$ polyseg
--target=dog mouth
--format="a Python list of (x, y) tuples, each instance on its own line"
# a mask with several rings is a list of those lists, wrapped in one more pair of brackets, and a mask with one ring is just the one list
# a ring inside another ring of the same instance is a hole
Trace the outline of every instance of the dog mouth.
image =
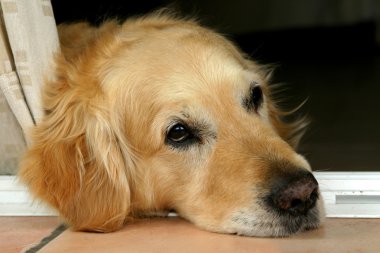
[(284, 214), (279, 217), (277, 222), (275, 222), (272, 230), (273, 236), (278, 237), (284, 237), (289, 236), (296, 233), (305, 231), (315, 229), (321, 224), (319, 210), (315, 207), (311, 209), (305, 214), (295, 216), (291, 214)]
[(269, 210), (269, 208), (264, 208), (264, 211), (257, 215), (253, 216), (250, 215), (246, 212), (242, 211), (237, 213), (232, 219), (234, 229), (231, 232), (235, 234), (244, 236), (267, 237), (286, 237), (301, 232), (315, 229), (319, 227), (321, 223), (321, 213), (316, 205), (305, 214), (295, 216), (289, 213), (280, 213), (274, 210)]
[(231, 232), (238, 235), (248, 236), (263, 237), (287, 237), (294, 234), (301, 232), (318, 228), (320, 225), (321, 221), (318, 209), (314, 208), (307, 213), (309, 214), (298, 216), (293, 216), (289, 214), (278, 216), (280, 215), (272, 213), (261, 216), (255, 217), (251, 217), (247, 216), (242, 213), (236, 216), (232, 219), (235, 229)]

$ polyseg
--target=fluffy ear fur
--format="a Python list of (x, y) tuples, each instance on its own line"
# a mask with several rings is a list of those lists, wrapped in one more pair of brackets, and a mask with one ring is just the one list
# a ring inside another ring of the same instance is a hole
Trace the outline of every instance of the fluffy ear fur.
[[(306, 100), (297, 107), (289, 111), (284, 110), (279, 106), (277, 105), (280, 98), (274, 98), (277, 91), (279, 85), (273, 84), (268, 87), (269, 98), (270, 102), (268, 104), (269, 108), (269, 116), (272, 124), (275, 128), (278, 134), (291, 146), (296, 150), (303, 136), (309, 123), (308, 117), (295, 115), (295, 114), (304, 104)], [(265, 78), (265, 83), (270, 83), (275, 67), (274, 65), (263, 65), (259, 67), (259, 71)]]
[(129, 212), (130, 200), (130, 189), (128, 180), (132, 162), (131, 155), (114, 116), (112, 116), (108, 99), (91, 75), (87, 77), (82, 73), (75, 75), (78, 71), (78, 66), (74, 66), (76, 70), (70, 71), (70, 65), (62, 55), (57, 61), (57, 79), (47, 84), (44, 90), (43, 99), (46, 115), (42, 121), (34, 130), (32, 136), (33, 144), (21, 162), (19, 174), (20, 180), (28, 185), (31, 192), (37, 197), (45, 201), (58, 210), (62, 216), (75, 230), (112, 231), (122, 226)]
[(72, 105), (48, 116), (46, 120), (34, 130), (34, 144), (21, 162), (19, 175), (21, 180), (28, 185), (31, 192), (59, 210), (64, 219), (76, 230), (109, 231), (115, 230), (121, 227), (129, 211), (130, 195), (123, 155), (118, 139), (108, 122), (107, 118), (97, 112), (89, 113), (82, 105)]
[(19, 174), (20, 179), (29, 186), (30, 191), (59, 210), (64, 219), (76, 230), (111, 231), (121, 227), (129, 211), (130, 195), (123, 155), (118, 139), (111, 126), (106, 116), (97, 111), (90, 112), (86, 106), (79, 104), (68, 105), (52, 113), (35, 129), (33, 134), (34, 144), (21, 162)]

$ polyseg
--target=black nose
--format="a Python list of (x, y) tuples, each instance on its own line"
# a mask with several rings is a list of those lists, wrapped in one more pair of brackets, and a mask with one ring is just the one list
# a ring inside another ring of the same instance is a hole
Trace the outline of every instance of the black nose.
[(275, 184), (272, 191), (270, 199), (273, 205), (277, 208), (290, 214), (295, 215), (299, 215), (306, 214), (310, 209), (314, 207), (318, 198), (318, 183), (313, 175), (309, 172), (305, 172), (297, 173), (292, 175), (288, 175), (284, 178), (279, 179)]

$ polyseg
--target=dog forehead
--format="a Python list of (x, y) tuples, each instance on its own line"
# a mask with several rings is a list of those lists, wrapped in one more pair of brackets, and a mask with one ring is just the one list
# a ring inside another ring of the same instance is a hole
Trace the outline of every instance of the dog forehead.
[(211, 30), (199, 26), (193, 23), (185, 22), (172, 25), (165, 29), (140, 29), (138, 35), (128, 29), (119, 34), (119, 43), (114, 55), (107, 64), (104, 65), (104, 78), (99, 79), (104, 80), (103, 84), (139, 85), (150, 84), (160, 84), (160, 81), (166, 83), (163, 88), (168, 88), (173, 84), (175, 88), (186, 88), (193, 89), (199, 84), (198, 88), (201, 88), (204, 92), (206, 88), (213, 88), (229, 79), (231, 84), (242, 83), (241, 80), (235, 80), (252, 67), (252, 62), (244, 58), (244, 54), (227, 39)]
[(235, 103), (248, 92), (248, 88), (252, 82), (260, 83), (262, 79), (252, 66), (252, 62), (246, 60), (239, 50), (229, 41), (222, 36), (207, 29), (189, 26), (184, 29), (180, 27), (170, 30), (157, 31), (149, 33), (132, 47), (126, 43), (109, 65), (113, 68), (108, 68), (103, 82), (108, 90), (123, 96), (123, 101), (131, 101), (132, 105), (142, 103), (141, 108), (149, 107), (149, 111), (155, 111), (162, 107), (167, 107), (171, 104), (186, 104), (185, 101), (198, 104), (205, 103), (209, 106), (214, 104), (217, 109), (224, 103)]
[(203, 92), (215, 92), (215, 89), (219, 89), (223, 87), (249, 83), (253, 80), (257, 80), (261, 79), (258, 74), (253, 71), (248, 69), (247, 62), (233, 45), (221, 38), (217, 38), (214, 42), (215, 38), (209, 39), (202, 38), (198, 35), (189, 35), (172, 42), (171, 45), (163, 45), (155, 50), (157, 56), (152, 56), (146, 70), (145, 75), (157, 80), (157, 85), (163, 84), (163, 89), (167, 88), (178, 91), (182, 90), (192, 91), (197, 90)]
[(228, 40), (222, 36), (208, 29), (195, 25), (187, 24), (186, 26), (176, 25), (167, 29), (157, 30), (142, 31), (137, 35), (130, 35), (126, 31), (119, 36), (120, 45), (121, 50), (117, 50), (116, 64), (125, 65), (127, 61), (142, 70), (159, 70), (163, 72), (169, 70), (183, 71), (182, 67), (188, 70), (200, 70), (213, 68), (215, 73), (217, 69), (222, 70), (221, 66), (232, 65), (237, 67), (246, 68), (247, 64), (241, 52)]

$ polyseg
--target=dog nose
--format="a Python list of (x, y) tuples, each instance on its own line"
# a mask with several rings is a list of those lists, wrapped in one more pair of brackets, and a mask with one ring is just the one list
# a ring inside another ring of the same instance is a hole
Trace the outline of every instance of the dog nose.
[(272, 200), (274, 205), (281, 210), (286, 212), (292, 215), (299, 215), (306, 214), (310, 209), (314, 207), (318, 198), (318, 183), (313, 175), (309, 172), (305, 172), (301, 173), (297, 173), (297, 175), (288, 177), (285, 181), (282, 179), (279, 184), (274, 192), (272, 192)]

